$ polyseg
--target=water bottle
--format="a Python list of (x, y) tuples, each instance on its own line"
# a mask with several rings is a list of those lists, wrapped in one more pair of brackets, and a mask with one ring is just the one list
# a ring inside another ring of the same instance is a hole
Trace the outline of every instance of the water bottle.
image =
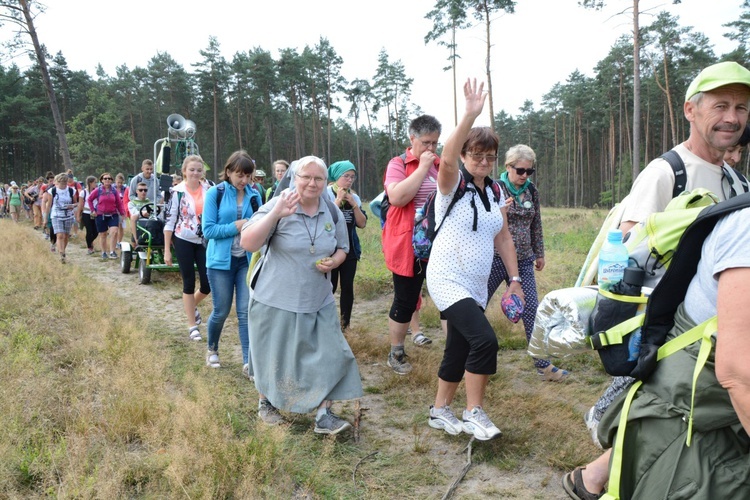
[[(645, 270), (637, 267), (627, 267), (624, 272), (622, 280), (611, 288), (612, 293), (620, 295), (632, 296), (636, 297), (641, 295), (642, 287), (645, 277)], [(627, 361), (632, 362), (636, 362), (639, 357), (642, 336), (640, 326), (630, 334), (627, 340), (629, 355)]]
[(622, 242), (622, 231), (618, 229), (608, 231), (607, 241), (603, 244), (599, 254), (598, 275), (597, 283), (600, 289), (609, 291), (614, 285), (622, 280), (625, 269), (628, 265), (629, 254), (627, 249)]

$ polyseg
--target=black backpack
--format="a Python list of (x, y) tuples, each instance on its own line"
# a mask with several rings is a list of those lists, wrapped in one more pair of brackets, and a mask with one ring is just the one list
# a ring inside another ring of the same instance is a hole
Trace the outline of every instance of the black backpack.
[[(412, 241), (415, 257), (424, 260), (428, 260), (435, 237), (447, 218), (456, 202), (468, 191), (476, 192), (474, 188), (467, 188), (467, 179), (474, 179), (462, 166), (459, 173), (459, 184), (447, 208), (441, 224), (436, 227), (435, 201), (437, 189), (429, 194), (424, 204), (417, 212), (413, 232)], [(486, 181), (492, 190), (495, 203), (499, 203), (501, 197), (500, 188), (497, 182), (487, 176)], [(472, 199), (472, 205), (474, 212), (472, 230), (477, 232), (478, 216), (476, 204)]]
[[(659, 348), (665, 344), (666, 336), (673, 327), (675, 313), (685, 297), (689, 284), (696, 273), (702, 250), (703, 243), (721, 217), (737, 210), (750, 207), (750, 193), (743, 193), (725, 201), (706, 207), (684, 231), (671, 259), (671, 264), (648, 298), (640, 333), (640, 343), (636, 357), (628, 354), (627, 339), (604, 339), (597, 335), (589, 337), (592, 347), (599, 351), (610, 351), (609, 366), (604, 367), (610, 375), (625, 375), (641, 380), (647, 379), (653, 372), (657, 365)], [(607, 356), (602, 356), (603, 362)]]

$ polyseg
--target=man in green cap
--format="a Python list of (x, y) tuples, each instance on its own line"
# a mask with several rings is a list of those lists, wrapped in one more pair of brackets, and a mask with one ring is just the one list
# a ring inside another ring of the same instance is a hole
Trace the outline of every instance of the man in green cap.
[[(723, 161), (725, 151), (738, 143), (747, 124), (750, 105), (750, 71), (735, 62), (722, 62), (707, 67), (698, 74), (688, 87), (683, 108), (686, 119), (690, 122), (690, 134), (687, 140), (672, 149), (683, 162), (686, 176), (684, 190), (689, 191), (698, 188), (708, 189), (722, 201), (747, 190), (747, 181)], [(663, 211), (674, 196), (676, 171), (662, 156), (651, 161), (636, 179), (629, 194), (622, 202), (624, 208), (619, 228), (626, 234), (633, 226), (653, 213)], [(571, 498), (590, 499), (599, 498), (609, 478), (610, 449), (585, 467), (580, 467), (563, 477), (563, 486)], [(629, 377), (616, 377), (603, 395), (583, 417), (595, 443), (599, 445), (598, 424), (606, 410), (616, 397), (632, 384), (633, 379)]]
[[(673, 149), (684, 162), (687, 178), (684, 190), (688, 191), (698, 188), (708, 189), (723, 200), (729, 197), (731, 185), (742, 185), (737, 178), (729, 180), (727, 174), (734, 176), (734, 171), (723, 162), (724, 151), (738, 142), (747, 122), (750, 102), (750, 71), (735, 62), (722, 62), (708, 67), (701, 71), (691, 83), (687, 91), (684, 104), (684, 114), (690, 125), (690, 137)], [(651, 161), (635, 180), (627, 200), (633, 200), (625, 206), (620, 228), (624, 234), (639, 221), (644, 220), (652, 213), (663, 211), (672, 198), (675, 181), (674, 171), (666, 160), (660, 157)]]

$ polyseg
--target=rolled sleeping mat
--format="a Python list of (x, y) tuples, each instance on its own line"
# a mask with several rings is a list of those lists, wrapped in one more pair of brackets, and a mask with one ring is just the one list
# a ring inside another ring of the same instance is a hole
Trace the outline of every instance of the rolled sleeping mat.
[(589, 333), (589, 320), (595, 305), (598, 290), (597, 286), (586, 286), (561, 289), (549, 292), (540, 302), (537, 310), (534, 327), (528, 347), (528, 354), (533, 357), (542, 359), (553, 358), (562, 358), (592, 350), (587, 341)]

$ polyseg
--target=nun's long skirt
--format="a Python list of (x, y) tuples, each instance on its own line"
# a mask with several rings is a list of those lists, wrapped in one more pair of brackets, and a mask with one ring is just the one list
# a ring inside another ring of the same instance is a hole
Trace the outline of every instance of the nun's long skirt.
[(361, 380), (356, 360), (341, 330), (339, 317), (334, 301), (315, 313), (296, 313), (269, 306), (251, 299), (249, 306), (249, 344), (256, 388), (262, 394), (266, 396), (272, 405), (281, 410), (297, 413), (307, 413), (317, 409), (324, 400), (340, 401), (358, 398), (363, 395)]

